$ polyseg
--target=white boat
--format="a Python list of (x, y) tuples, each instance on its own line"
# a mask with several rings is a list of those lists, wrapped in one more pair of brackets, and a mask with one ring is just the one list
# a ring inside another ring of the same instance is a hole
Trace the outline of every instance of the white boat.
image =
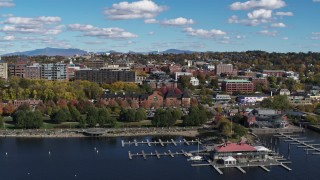
[(198, 155), (196, 156), (189, 157), (191, 158), (188, 160), (195, 161), (199, 161), (203, 160), (203, 157)]

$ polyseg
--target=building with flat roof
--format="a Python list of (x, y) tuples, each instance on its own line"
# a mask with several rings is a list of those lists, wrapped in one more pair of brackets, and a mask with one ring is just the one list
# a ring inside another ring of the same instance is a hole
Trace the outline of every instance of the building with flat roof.
[(216, 68), (216, 73), (217, 75), (221, 75), (222, 73), (225, 74), (233, 74), (233, 65), (231, 64), (217, 64), (215, 70)]
[(8, 66), (6, 62), (2, 60), (1, 61), (1, 56), (0, 58), (0, 78), (3, 79), (7, 79), (8, 77)]
[(119, 81), (126, 82), (135, 82), (136, 80), (136, 72), (134, 71), (121, 71), (107, 70), (87, 69), (79, 69), (81, 70), (75, 72), (75, 80), (87, 80), (93, 82), (104, 84), (104, 83), (109, 84)]
[(66, 64), (62, 63), (57, 63), (55, 64), (52, 63), (48, 64), (42, 64), (41, 67), (41, 79), (52, 80), (57, 80), (55, 81), (63, 80), (67, 80), (67, 68)]
[(223, 81), (221, 87), (222, 85), (222, 91), (229, 93), (239, 92), (244, 93), (253, 93), (255, 88), (254, 89), (254, 85), (251, 81), (245, 80), (235, 79), (237, 80), (225, 80)]
[(215, 102), (229, 102), (231, 99), (230, 95), (222, 94), (216, 94), (213, 98)]
[(181, 76), (191, 76), (194, 74), (187, 72), (176, 72), (175, 75), (175, 81), (178, 81), (178, 78)]
[(20, 60), (22, 61), (19, 61), (13, 64), (10, 64), (8, 65), (9, 73), (10, 76), (16, 76), (22, 78), (26, 77), (25, 76), (25, 69), (27, 65), (27, 61)]
[(283, 70), (263, 70), (264, 71), (261, 73), (266, 74), (269, 76), (282, 77), (285, 75), (285, 71)]
[(41, 79), (41, 65), (38, 63), (36, 63), (31, 66), (26, 66), (25, 71), (25, 78), (32, 79)]

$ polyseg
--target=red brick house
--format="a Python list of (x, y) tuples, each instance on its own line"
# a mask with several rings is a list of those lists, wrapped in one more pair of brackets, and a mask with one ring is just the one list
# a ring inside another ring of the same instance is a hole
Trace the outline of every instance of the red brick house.
[(142, 107), (148, 109), (152, 108), (169, 107), (182, 107), (186, 108), (190, 107), (191, 103), (191, 98), (188, 92), (186, 91), (182, 93), (179, 89), (175, 88), (176, 89), (170, 89), (166, 91), (161, 92), (159, 91), (155, 91), (151, 94), (126, 94), (128, 95), (122, 94), (106, 94), (101, 97), (105, 102), (106, 100), (106, 105), (118, 104), (119, 106), (127, 108), (127, 107), (136, 108)]
[(163, 107), (163, 98), (162, 94), (158, 91), (154, 91), (153, 94), (149, 95), (147, 99), (147, 108), (158, 108)]
[(26, 103), (27, 104), (30, 106), (36, 106), (41, 102), (43, 101), (41, 100), (32, 100), (28, 99), (30, 100), (14, 100), (13, 102), (13, 106), (14, 104), (15, 108), (19, 107), (21, 105)]

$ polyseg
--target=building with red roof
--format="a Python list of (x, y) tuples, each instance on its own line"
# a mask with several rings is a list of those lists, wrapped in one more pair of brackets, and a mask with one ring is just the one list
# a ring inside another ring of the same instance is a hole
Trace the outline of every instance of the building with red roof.
[(262, 161), (266, 159), (267, 157), (268, 152), (266, 151), (258, 151), (255, 147), (248, 144), (244, 142), (236, 143), (227, 142), (227, 143), (215, 147), (213, 153), (213, 159), (219, 162), (219, 161), (223, 162), (225, 157), (233, 157), (239, 163), (245, 163), (251, 161)]

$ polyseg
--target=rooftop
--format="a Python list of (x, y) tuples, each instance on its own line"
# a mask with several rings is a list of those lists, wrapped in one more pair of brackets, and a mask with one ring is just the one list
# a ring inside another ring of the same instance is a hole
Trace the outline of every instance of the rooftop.
[(252, 146), (249, 145), (245, 143), (226, 143), (226, 144), (216, 147), (215, 150), (217, 152), (246, 152), (257, 151), (257, 149)]
[(227, 83), (250, 83), (250, 81), (241, 79), (234, 79), (230, 80), (223, 80)]

